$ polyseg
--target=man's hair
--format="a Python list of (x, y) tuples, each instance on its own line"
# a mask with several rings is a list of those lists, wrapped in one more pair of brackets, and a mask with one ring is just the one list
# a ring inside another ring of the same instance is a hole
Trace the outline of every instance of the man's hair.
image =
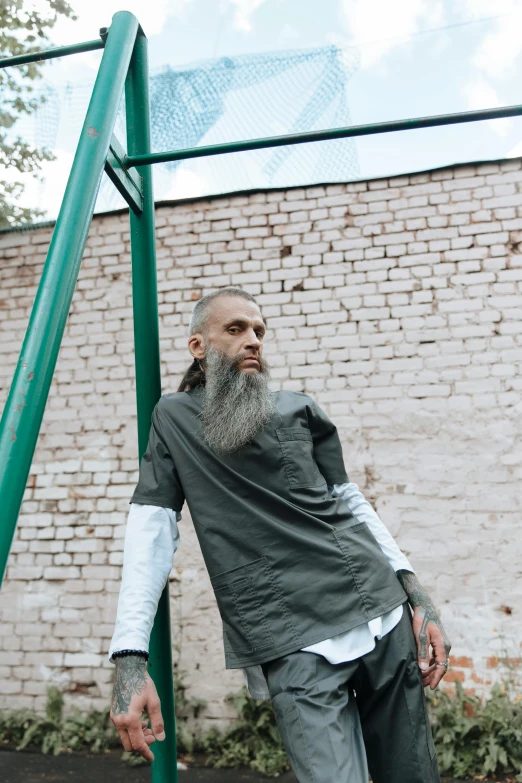
[[(209, 326), (210, 307), (213, 300), (220, 296), (227, 295), (241, 297), (256, 303), (254, 296), (241, 288), (235, 287), (227, 287), (206, 295), (198, 300), (192, 311), (189, 326), (189, 336), (200, 332), (206, 338)], [(201, 384), (205, 385), (205, 375), (198, 359), (194, 359), (184, 376), (178, 388), (177, 392), (185, 391), (187, 387), (191, 389)]]
[(244, 298), (254, 302), (256, 301), (253, 295), (242, 289), (237, 287), (227, 287), (211, 293), (198, 300), (192, 311), (189, 328), (189, 336), (199, 332), (206, 336), (208, 331), (208, 324), (210, 312), (210, 306), (213, 300), (219, 296), (228, 295), (236, 296)]

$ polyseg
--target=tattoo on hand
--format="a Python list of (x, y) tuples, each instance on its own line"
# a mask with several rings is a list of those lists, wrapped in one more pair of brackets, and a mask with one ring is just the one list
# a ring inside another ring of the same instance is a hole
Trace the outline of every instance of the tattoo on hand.
[(112, 711), (115, 716), (121, 713), (127, 713), (133, 696), (141, 694), (146, 685), (146, 662), (142, 656), (130, 655), (116, 659), (116, 670), (112, 696)]
[(418, 609), (420, 615), (422, 619), (422, 623), (419, 635), (419, 654), (422, 659), (428, 658), (428, 640), (427, 627), (429, 623), (433, 623), (440, 631), (443, 638), (446, 655), (448, 657), (451, 646), (437, 611), (431, 599), (428, 594), (421, 585), (416, 575), (406, 570), (398, 570), (397, 576), (408, 597), (412, 609)]

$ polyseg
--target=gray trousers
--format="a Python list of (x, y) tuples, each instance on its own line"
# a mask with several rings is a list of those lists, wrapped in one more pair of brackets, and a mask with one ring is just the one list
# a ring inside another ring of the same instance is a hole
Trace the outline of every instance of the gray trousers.
[(428, 719), (409, 607), (405, 604), (402, 619), (394, 629), (377, 642), (374, 650), (358, 659), (340, 664), (332, 664), (320, 655), (301, 651), (277, 658), (263, 665), (277, 723), (290, 763), (299, 783), (368, 783), (369, 772), (374, 783), (440, 783), (431, 730)]

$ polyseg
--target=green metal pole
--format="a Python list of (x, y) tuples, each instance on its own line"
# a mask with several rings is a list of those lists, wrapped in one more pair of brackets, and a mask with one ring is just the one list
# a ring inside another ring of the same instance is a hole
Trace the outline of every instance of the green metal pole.
[(83, 42), (76, 44), (35, 52), (0, 59), (0, 69), (13, 66), (22, 65), (34, 62), (38, 62), (59, 57), (96, 50), (104, 48), (104, 41), (98, 39), (91, 41)]
[(401, 131), (511, 117), (522, 115), (522, 105), (513, 106), (468, 112), (392, 121), (372, 124), (305, 132), (287, 135), (245, 140), (178, 150), (158, 152), (150, 154), (128, 155), (124, 162), (125, 168), (187, 159), (299, 144)]
[(59, 214), (13, 381), (0, 425), (0, 507), (2, 511), (0, 522), (0, 584), (3, 577), (11, 545), (65, 325), (76, 282), (121, 96), (138, 28), (138, 20), (129, 12), (119, 12), (114, 16)]
[[(137, 169), (143, 178), (143, 210), (141, 214), (130, 213), (136, 381), (139, 453), (140, 459), (147, 446), (153, 408), (161, 395), (158, 306), (156, 266), (154, 210), (152, 171), (150, 165)], [(151, 635), (148, 667), (160, 698), (166, 736), (163, 742), (156, 741), (153, 746), (152, 783), (177, 783), (177, 757), (169, 597), (168, 581), (160, 599)], [(130, 154), (150, 153), (150, 111), (149, 107), (147, 39), (140, 31), (137, 38), (126, 84), (127, 147)]]

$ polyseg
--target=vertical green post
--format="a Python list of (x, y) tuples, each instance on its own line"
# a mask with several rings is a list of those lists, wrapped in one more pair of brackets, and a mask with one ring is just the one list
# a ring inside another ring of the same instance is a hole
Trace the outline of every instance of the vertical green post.
[[(161, 395), (158, 307), (155, 246), (154, 207), (151, 165), (137, 168), (143, 179), (143, 213), (139, 215), (130, 212), (135, 353), (139, 457), (146, 451), (153, 409)], [(168, 581), (160, 599), (151, 635), (149, 671), (158, 691), (165, 726), (166, 738), (163, 742), (155, 742), (152, 748), (155, 758), (152, 764), (152, 783), (178, 783), (177, 762), (169, 594)], [(150, 152), (150, 112), (149, 105), (147, 39), (140, 29), (137, 37), (126, 83), (127, 154), (142, 154)]]
[(137, 19), (129, 12), (119, 12), (114, 15), (61, 207), (54, 231), (20, 356), (0, 425), (0, 584), (3, 577), (47, 399), (93, 213), (96, 200), (138, 27)]

